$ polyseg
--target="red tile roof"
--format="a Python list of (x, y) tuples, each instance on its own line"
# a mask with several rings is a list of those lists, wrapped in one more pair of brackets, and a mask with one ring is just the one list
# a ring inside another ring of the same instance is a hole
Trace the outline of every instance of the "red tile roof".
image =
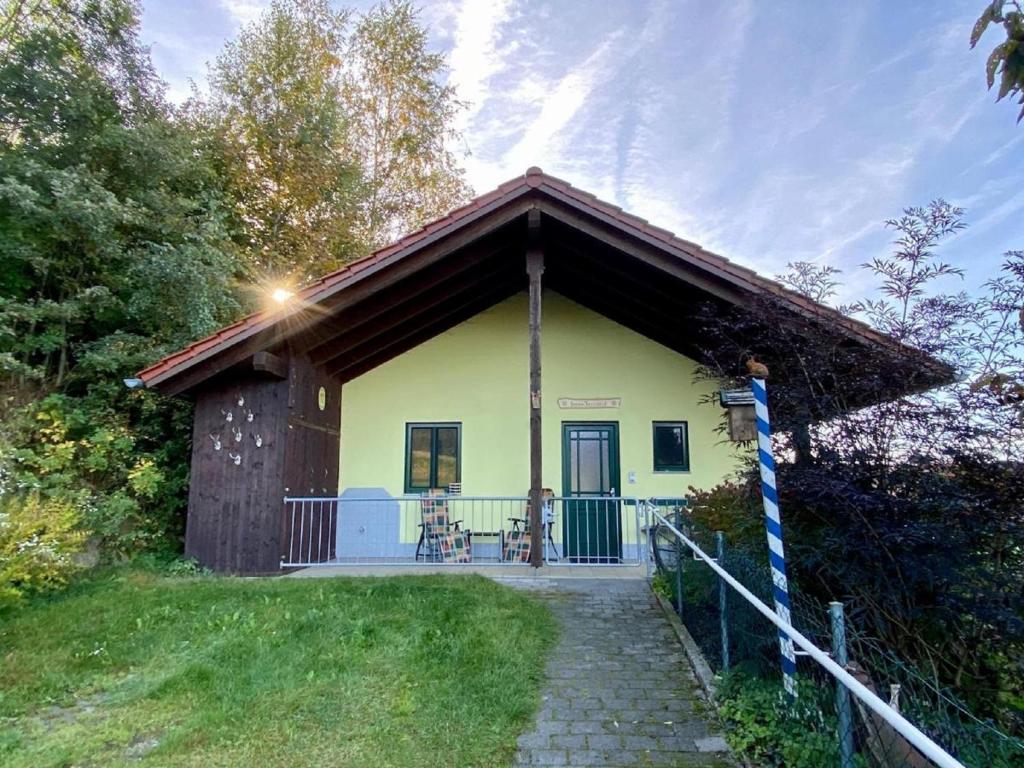
[[(474, 213), (499, 202), (503, 202), (526, 190), (523, 176), (502, 184), (494, 190), (478, 197), (397, 241), (364, 257), (351, 262), (319, 279), (298, 292), (292, 303), (299, 308), (315, 303), (349, 278), (419, 244), (433, 234), (463, 221)], [(231, 341), (266, 327), (286, 317), (288, 313), (280, 311), (261, 311), (249, 315), (174, 353), (167, 356), (137, 374), (147, 386), (176, 372), (220, 349), (227, 347)]]
[[(322, 300), (355, 280), (357, 276), (385, 262), (400, 259), (428, 242), (475, 217), (532, 191), (537, 190), (611, 223), (741, 287), (756, 293), (767, 292), (784, 299), (797, 310), (839, 325), (862, 341), (894, 348), (902, 347), (895, 340), (863, 323), (841, 314), (725, 258), (654, 225), (562, 180), (544, 173), (538, 168), (532, 167), (523, 175), (506, 182), (392, 244), (326, 275), (300, 291), (293, 302), (293, 312)], [(162, 359), (138, 374), (147, 386), (174, 375), (242, 339), (272, 326), (290, 315), (289, 311), (261, 311), (250, 315)]]

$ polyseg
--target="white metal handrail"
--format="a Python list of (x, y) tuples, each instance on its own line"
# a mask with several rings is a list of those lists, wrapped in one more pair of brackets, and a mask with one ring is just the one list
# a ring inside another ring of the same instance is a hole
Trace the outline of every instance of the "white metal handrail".
[(966, 768), (962, 764), (838, 664), (828, 655), (788, 623), (779, 618), (775, 611), (758, 598), (732, 576), (696, 544), (674, 526), (651, 505), (651, 511), (655, 518), (683, 542), (721, 578), (805, 652), (808, 657), (814, 659), (868, 707), (882, 718), (926, 757), (942, 768)]

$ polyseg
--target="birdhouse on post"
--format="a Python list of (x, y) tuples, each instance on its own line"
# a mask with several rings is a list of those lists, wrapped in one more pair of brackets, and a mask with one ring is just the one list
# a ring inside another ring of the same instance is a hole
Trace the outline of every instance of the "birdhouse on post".
[[(720, 390), (720, 404), (728, 411), (728, 426), (730, 439), (734, 442), (744, 442), (758, 440), (758, 430), (755, 406), (755, 397), (752, 389), (741, 389), (739, 390)], [(745, 363), (748, 375), (755, 380), (765, 380), (769, 374), (768, 367), (752, 356), (747, 359)]]
[(728, 419), (728, 428), (730, 440), (734, 442), (743, 442), (757, 440), (757, 430), (754, 394), (748, 389), (740, 389), (738, 390), (720, 390), (719, 394), (721, 406), (727, 409)]

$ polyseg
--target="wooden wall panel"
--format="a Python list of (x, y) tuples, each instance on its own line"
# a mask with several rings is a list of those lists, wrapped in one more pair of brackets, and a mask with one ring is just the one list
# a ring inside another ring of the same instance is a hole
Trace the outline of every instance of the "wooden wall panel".
[[(333, 504), (307, 504), (298, 521), (304, 532), (303, 539), (290, 540), (290, 517), (282, 499), (286, 496), (334, 497), (337, 493), (340, 420), (340, 385), (312, 366), (304, 356), (295, 355), (290, 358), (288, 379), (283, 380), (254, 371), (236, 370), (230, 375), (198, 392), (193, 429), (192, 469), (185, 549), (186, 555), (217, 571), (250, 574), (279, 572), (282, 556), (304, 556), (323, 561), (334, 557), (336, 510)], [(324, 403), (321, 409), (319, 393), (322, 386)]]
[[(304, 355), (294, 354), (289, 379), (288, 445), (284, 470), (286, 495), (313, 497), (336, 497), (338, 490), (338, 470), (340, 427), (340, 383), (312, 365)], [(335, 557), (336, 504), (309, 503), (299, 510), (299, 521), (303, 536), (295, 538), (285, 537), (285, 549), (292, 540), (290, 557), (321, 562)], [(291, 514), (282, 524), (291, 529)]]
[(269, 573), (279, 569), (280, 547), (280, 520), (283, 492), (283, 466), (286, 442), (288, 383), (252, 373), (210, 386), (198, 394), (195, 409), (189, 502), (185, 549), (186, 555), (217, 571), (240, 573)]

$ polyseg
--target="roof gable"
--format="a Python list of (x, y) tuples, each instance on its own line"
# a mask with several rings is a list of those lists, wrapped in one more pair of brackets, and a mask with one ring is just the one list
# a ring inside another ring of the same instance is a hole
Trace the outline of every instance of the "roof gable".
[[(687, 330), (674, 309), (702, 294), (740, 306), (758, 294), (774, 297), (794, 312), (834, 326), (854, 342), (904, 353), (908, 350), (885, 334), (805, 297), (556, 178), (532, 167), (522, 176), (505, 183), (383, 249), (351, 263), (309, 285), (279, 311), (255, 313), (155, 363), (138, 374), (145, 385), (173, 394), (188, 391), (259, 351), (287, 346), (306, 355), (338, 377), (351, 378), (525, 287), (526, 213), (538, 209), (542, 215), (545, 253), (551, 251), (545, 278), (568, 297), (685, 353)], [(941, 378), (949, 373), (937, 362), (912, 350)]]

